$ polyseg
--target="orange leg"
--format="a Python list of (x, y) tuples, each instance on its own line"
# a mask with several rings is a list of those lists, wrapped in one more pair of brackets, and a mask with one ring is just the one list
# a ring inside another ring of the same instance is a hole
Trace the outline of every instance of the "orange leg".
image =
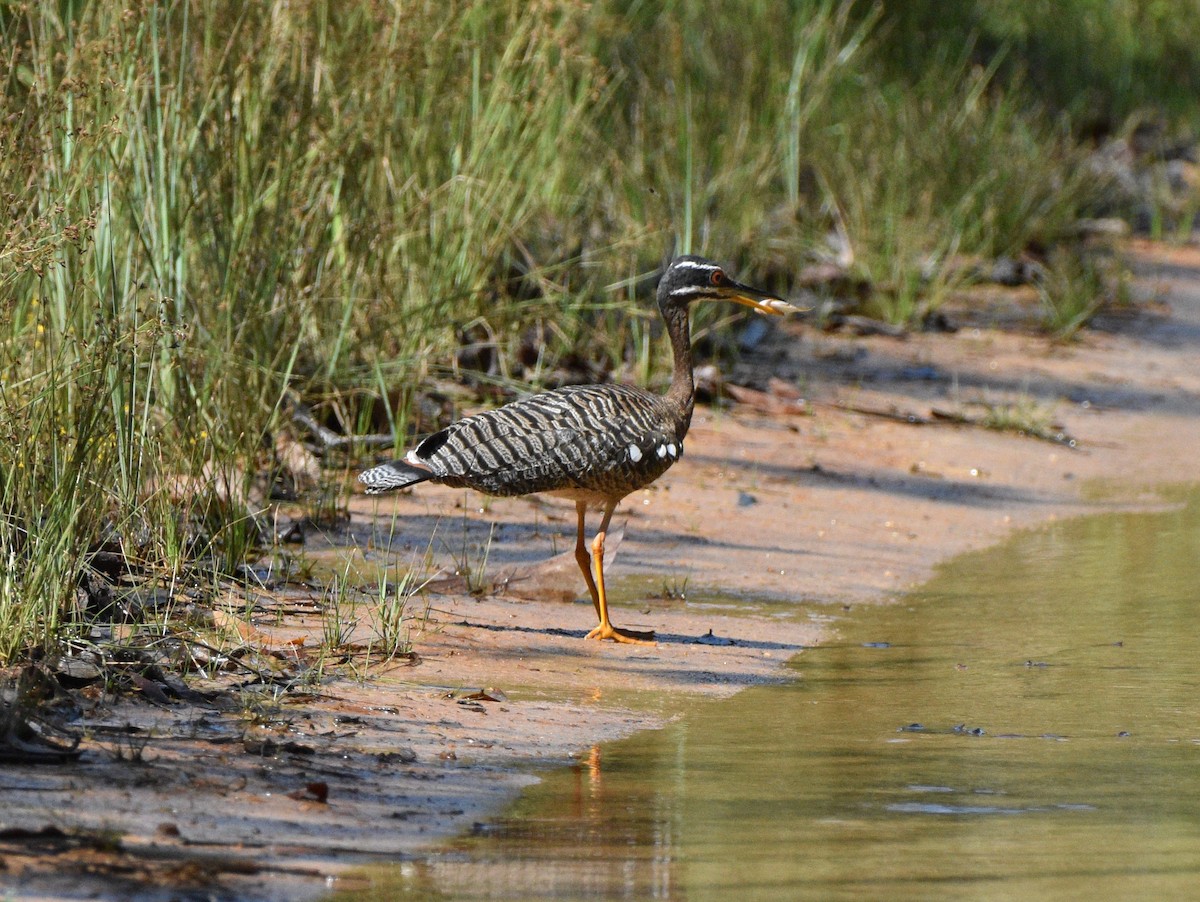
[(611, 639), (618, 642), (640, 644), (654, 644), (654, 631), (620, 630), (614, 627), (609, 619), (603, 572), (604, 541), (616, 504), (607, 504), (599, 530), (591, 545), (591, 568), (587, 566), (584, 544), (584, 514), (587, 507), (581, 501), (577, 505), (579, 520), (576, 553), (576, 558), (585, 576), (599, 620), (599, 625), (588, 633), (586, 638)]
[(575, 551), (575, 557), (584, 577), (599, 620), (601, 616), (600, 595), (591, 568), (591, 556), (586, 544), (585, 531), (585, 523), (587, 504), (582, 501), (577, 501), (577, 541)]

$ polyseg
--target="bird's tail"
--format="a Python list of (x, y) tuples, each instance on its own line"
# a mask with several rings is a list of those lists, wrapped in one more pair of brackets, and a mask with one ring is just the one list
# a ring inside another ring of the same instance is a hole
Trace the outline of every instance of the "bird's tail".
[(395, 460), (367, 470), (359, 474), (358, 479), (366, 488), (366, 494), (377, 494), (401, 488), (431, 479), (433, 475), (430, 471), (411, 465), (403, 460)]

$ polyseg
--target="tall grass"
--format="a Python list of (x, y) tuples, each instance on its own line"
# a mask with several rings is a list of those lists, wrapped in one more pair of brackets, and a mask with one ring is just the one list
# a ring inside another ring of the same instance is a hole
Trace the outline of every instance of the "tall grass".
[(942, 48), (926, 37), (916, 41), (929, 49), (923, 65), (900, 81), (891, 75), (888, 39), (897, 24), (883, 6), (817, 0), (788, 4), (753, 2), (700, 7), (681, 1), (611, 3), (594, 53), (621, 76), (606, 123), (619, 161), (598, 171), (606, 178), (591, 196), (600, 209), (584, 220), (618, 223), (606, 244), (615, 248), (639, 226), (651, 226), (659, 241), (646, 242), (636, 264), (648, 268), (668, 252), (715, 247), (762, 278), (785, 281), (814, 259), (835, 257), (876, 288), (868, 312), (898, 322), (914, 321), (937, 304), (963, 270), (955, 255), (995, 256), (1054, 245), (1093, 204), (1100, 187), (1068, 127), (1032, 102), (1019, 82), (1001, 83), (996, 75), (1002, 59), (985, 69), (975, 64), (968, 43)]
[(887, 24), (880, 55), (891, 77), (903, 80), (924, 69), (930, 57), (968, 47), (976, 61), (987, 66), (999, 62), (1001, 81), (1022, 80), (1036, 86), (1038, 100), (1052, 109), (1066, 113), (1080, 133), (1119, 131), (1130, 117), (1178, 119), (1194, 130), (1200, 123), (1196, 99), (1200, 91), (1200, 7), (1192, 0), (992, 0), (986, 3), (946, 3), (941, 0), (906, 0), (887, 4)]
[[(957, 279), (953, 258), (1053, 247), (1091, 201), (1070, 121), (1046, 113), (1007, 56), (984, 58), (959, 30), (940, 43), (904, 18), (909, 6), (810, 0), (698, 4), (677, 0), (453, 0), (245, 3), (226, 0), (10, 4), (0, 11), (0, 436), (13, 451), (0, 459), (0, 664), (58, 636), (77, 603), (79, 580), (98, 550), (118, 548), (129, 568), (174, 580), (199, 558), (232, 569), (254, 538), (246, 520), (290, 391), (323, 402), (351, 430), (380, 415), (402, 435), (416, 387), (432, 372), (452, 366), (463, 331), (495, 338), (498, 376), (538, 380), (561, 354), (606, 355), (608, 367), (634, 360), (639, 379), (658, 378), (657, 319), (639, 303), (656, 265), (671, 252), (710, 252), (780, 290), (808, 262), (832, 254), (875, 287), (872, 313), (898, 321), (919, 319)], [(520, 372), (514, 344), (530, 325), (544, 339)], [(896, 76), (903, 41), (921, 62)]]
[(812, 141), (819, 186), (803, 215), (807, 221), (821, 222), (821, 210), (833, 211), (827, 228), (838, 229), (853, 271), (874, 287), (868, 311), (895, 323), (918, 321), (962, 278), (961, 255), (995, 257), (1051, 246), (1069, 236), (1081, 215), (1095, 202), (1100, 186), (1084, 164), (1084, 153), (1061, 128), (1021, 107), (1018, 98), (995, 90), (992, 71), (972, 69), (965, 64), (932, 71), (909, 91), (867, 85), (843, 98), (831, 120), (854, 125), (830, 128)]
[(209, 551), (186, 538), (197, 522), (215, 536), (246, 513), (228, 500), (248, 496), (265, 434), (275, 425), (286, 388), (411, 380), (452, 348), (456, 324), (492, 310), (491, 277), (531, 216), (544, 213), (562, 181), (557, 146), (574, 133), (593, 90), (593, 69), (570, 46), (574, 15), (551, 4), (403, 4), (246, 4), (212, 1), (29, 7), (3, 12), (3, 148), (0, 183), (11, 225), (0, 244), (0, 289), (5, 299), (0, 332), (0, 423), (17, 455), (0, 468), (0, 546), (8, 572), (0, 587), (0, 662), (55, 634), (90, 555), (112, 536), (137, 565), (176, 573), (188, 557)]

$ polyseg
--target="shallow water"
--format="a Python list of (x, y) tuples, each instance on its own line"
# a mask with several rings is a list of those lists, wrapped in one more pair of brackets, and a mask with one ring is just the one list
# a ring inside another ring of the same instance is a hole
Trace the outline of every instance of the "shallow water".
[(551, 774), (525, 794), (507, 815), (426, 860), (394, 866), (380, 875), (375, 898), (772, 900), (858, 898), (1053, 899), (1184, 898), (1200, 894), (1200, 633), (1200, 495), (1168, 513), (1093, 517), (1022, 535), (996, 549), (959, 558), (902, 605), (856, 609), (838, 624), (839, 641), (804, 653), (796, 663), (799, 680), (704, 704), (671, 727), (600, 747), (579, 768)]

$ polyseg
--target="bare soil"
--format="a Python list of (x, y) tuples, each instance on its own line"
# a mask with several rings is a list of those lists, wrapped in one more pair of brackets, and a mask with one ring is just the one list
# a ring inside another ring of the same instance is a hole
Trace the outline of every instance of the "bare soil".
[[(346, 532), (309, 539), (305, 550), (319, 565), (362, 576), (399, 559), (437, 575), (427, 612), (413, 600), (415, 656), (381, 665), (329, 668), (305, 691), (277, 692), (261, 684), (192, 698), (89, 696), (82, 756), (71, 764), (0, 765), (0, 890), (22, 899), (299, 899), (355, 884), (354, 867), (368, 860), (402, 860), (496, 812), (546, 766), (573, 766), (597, 742), (664, 724), (698, 697), (729, 694), (759, 682), (797, 678), (784, 663), (830, 636), (848, 607), (889, 601), (924, 580), (945, 560), (1053, 518), (1164, 503), (1163, 486), (1196, 481), (1200, 430), (1200, 250), (1134, 244), (1140, 299), (1131, 309), (1108, 312), (1075, 341), (1058, 344), (1028, 327), (1038, 303), (1032, 293), (1005, 292), (950, 308), (957, 332), (861, 337), (816, 332), (802, 323), (784, 324), (728, 376), (743, 388), (740, 404), (698, 409), (684, 458), (657, 485), (626, 500), (617, 518), (625, 533), (609, 571), (617, 625), (658, 631), (656, 646), (636, 647), (583, 641), (594, 617), (572, 557), (573, 508), (550, 499), (492, 500), (432, 486), (379, 502), (356, 496)], [(244, 630), (245, 641), (302, 657), (322, 642), (322, 619), (260, 608)], [(1064, 435), (1059, 442), (954, 421), (1007, 410), (1015, 424)]]

